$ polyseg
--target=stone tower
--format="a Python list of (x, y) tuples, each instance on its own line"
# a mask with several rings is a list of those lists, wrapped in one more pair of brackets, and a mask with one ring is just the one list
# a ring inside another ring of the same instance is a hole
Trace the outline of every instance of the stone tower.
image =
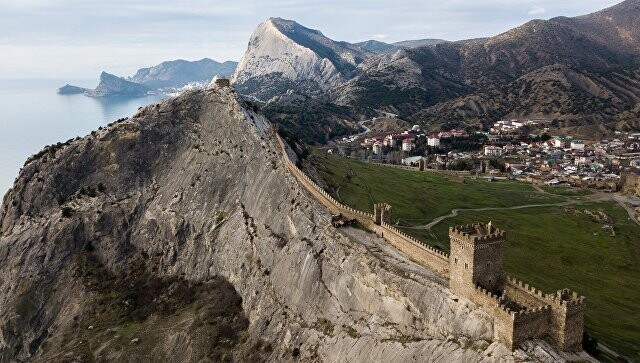
[(490, 222), (486, 224), (480, 223), (455, 227), (449, 229), (451, 251), (450, 258), (450, 289), (454, 294), (471, 299), (476, 284), (491, 292), (497, 292), (503, 286), (504, 275), (502, 261), (502, 249), (507, 233), (496, 228)]
[(390, 224), (391, 224), (392, 219), (391, 218), (391, 205), (384, 203), (379, 203), (374, 205), (374, 218), (375, 224), (379, 225), (383, 222)]
[(550, 325), (551, 323), (551, 337), (556, 344), (561, 350), (568, 351), (582, 351), (582, 339), (584, 324), (584, 315), (586, 308), (586, 302), (584, 297), (572, 292), (567, 289), (562, 289), (553, 294), (547, 294), (544, 299), (550, 304), (552, 311)]

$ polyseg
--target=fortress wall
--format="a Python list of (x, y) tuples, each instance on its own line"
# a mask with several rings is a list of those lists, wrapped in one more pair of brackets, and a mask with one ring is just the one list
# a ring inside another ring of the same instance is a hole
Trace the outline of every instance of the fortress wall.
[(497, 307), (494, 307), (489, 310), (494, 317), (494, 339), (498, 341), (503, 342), (509, 349), (513, 350), (514, 348), (513, 329), (514, 331), (514, 321), (511, 315), (505, 311)]
[(565, 177), (559, 177), (558, 180), (568, 183), (571, 185), (585, 188), (589, 188), (610, 191), (615, 193), (618, 189), (618, 184), (616, 181), (603, 179), (592, 179), (584, 180), (579, 178)]
[(552, 310), (550, 305), (540, 305), (537, 307), (522, 311), (512, 311), (503, 304), (505, 297), (500, 297), (477, 285), (474, 289), (469, 291), (471, 300), (485, 309), (492, 312), (494, 319), (496, 339), (503, 342), (512, 349), (521, 342), (529, 339), (542, 338), (549, 334), (549, 329), (552, 324)]
[(383, 223), (379, 226), (376, 226), (375, 233), (381, 236), (397, 249), (407, 254), (413, 260), (429, 268), (443, 276), (448, 277), (449, 271), (449, 262), (448, 255), (433, 248), (426, 246), (416, 239), (405, 234), (387, 223)]
[(465, 292), (468, 294), (466, 297), (489, 312), (491, 312), (494, 318), (494, 329), (495, 339), (504, 343), (512, 350), (514, 346), (514, 323), (515, 312), (511, 311), (503, 305), (501, 298), (487, 290), (479, 286), (474, 288), (470, 288)]
[(475, 303), (491, 311), (492, 311), (499, 306), (501, 302), (499, 297), (495, 294), (479, 286), (474, 287), (470, 287), (466, 292), (468, 296), (465, 296), (471, 300)]
[(636, 196), (640, 196), (640, 175), (625, 173), (621, 177), (621, 189), (624, 193), (628, 193)]
[[(561, 350), (580, 351), (584, 319), (585, 299), (574, 293), (568, 301), (559, 297), (559, 293), (543, 295), (541, 291), (513, 278), (507, 278), (503, 284), (504, 295), (500, 297), (479, 286), (463, 286), (455, 293), (466, 298), (493, 314), (495, 339), (501, 341), (511, 349), (524, 340), (535, 338), (542, 338), (549, 334)], [(276, 139), (282, 152), (283, 162), (301, 184), (319, 202), (329, 209), (332, 213), (341, 214), (350, 219), (355, 219), (367, 229), (374, 231), (394, 247), (408, 255), (411, 259), (445, 277), (449, 277), (450, 260), (449, 255), (425, 244), (383, 221), (380, 225), (376, 225), (374, 214), (358, 211), (339, 202), (315, 183), (290, 160), (286, 152), (286, 148), (281, 138), (276, 134)], [(512, 311), (504, 303), (506, 298), (528, 308), (522, 311)], [(635, 188), (640, 188), (640, 176), (632, 182)], [(484, 239), (501, 237), (497, 235), (481, 237)]]
[(336, 200), (304, 173), (291, 161), (287, 155), (284, 143), (280, 136), (276, 134), (276, 139), (283, 155), (283, 161), (288, 169), (293, 173), (296, 178), (312, 195), (317, 200), (330, 210), (333, 214), (341, 214), (350, 219), (355, 219), (366, 228), (376, 232), (379, 235), (384, 237), (386, 241), (399, 250), (407, 254), (410, 258), (444, 276), (448, 278), (449, 266), (449, 262), (448, 255), (429, 246), (424, 245), (418, 240), (402, 232), (390, 225), (384, 222), (380, 225), (375, 225), (373, 214), (363, 212), (342, 204)]
[(513, 343), (517, 344), (528, 339), (542, 338), (547, 335), (548, 335), (551, 324), (551, 307), (547, 305), (529, 310), (513, 313), (512, 314), (514, 322), (513, 327)]
[(538, 307), (548, 305), (544, 298), (544, 294), (539, 290), (523, 282), (511, 277), (507, 277), (504, 286), (504, 291), (506, 298), (528, 308), (529, 309)]

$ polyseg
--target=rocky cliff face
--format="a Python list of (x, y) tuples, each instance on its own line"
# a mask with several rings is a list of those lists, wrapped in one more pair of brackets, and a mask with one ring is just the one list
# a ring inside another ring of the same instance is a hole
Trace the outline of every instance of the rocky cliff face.
[(300, 90), (310, 93), (320, 90), (326, 90), (351, 78), (356, 67), (360, 63), (368, 56), (372, 54), (354, 45), (344, 42), (336, 42), (326, 37), (319, 31), (306, 28), (295, 22), (278, 18), (270, 18), (256, 28), (250, 39), (248, 47), (232, 79), (240, 92), (265, 100), (284, 93), (289, 89)]
[(100, 76), (100, 81), (97, 87), (92, 90), (86, 90), (85, 93), (88, 96), (95, 97), (118, 96), (125, 96), (134, 97), (147, 95), (152, 89), (144, 85), (132, 82), (111, 74), (104, 72), (102, 72)]
[(203, 359), (249, 361), (438, 361), (563, 360), (544, 343), (532, 343), (513, 353), (493, 342), (492, 318), (475, 306), (448, 293), (445, 282), (376, 239), (355, 230), (346, 235), (330, 227), (330, 215), (306, 194), (285, 168), (270, 133), (270, 125), (264, 117), (247, 109), (229, 88), (194, 91), (143, 109), (131, 119), (121, 121), (72, 143), (46, 149), (26, 162), (12, 190), (4, 197), (0, 217), (0, 361), (36, 360), (195, 361)]

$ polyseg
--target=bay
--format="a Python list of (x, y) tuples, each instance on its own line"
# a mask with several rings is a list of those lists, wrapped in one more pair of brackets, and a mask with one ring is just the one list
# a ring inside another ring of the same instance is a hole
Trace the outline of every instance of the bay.
[(96, 129), (120, 118), (133, 115), (139, 107), (158, 102), (167, 96), (155, 95), (135, 98), (117, 97), (93, 98), (82, 95), (60, 95), (56, 93), (57, 88), (67, 83), (90, 88), (95, 87), (97, 80), (12, 80), (0, 79), (0, 198), (4, 195), (12, 185), (26, 159), (39, 151), (45, 146), (80, 136), (84, 136)]

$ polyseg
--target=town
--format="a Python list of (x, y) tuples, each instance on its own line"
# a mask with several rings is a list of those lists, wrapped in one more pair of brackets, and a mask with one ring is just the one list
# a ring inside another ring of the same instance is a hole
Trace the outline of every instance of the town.
[(472, 131), (452, 128), (435, 132), (425, 132), (417, 125), (401, 132), (376, 135), (366, 134), (340, 140), (328, 152), (367, 162), (414, 167), (436, 171), (464, 171), (481, 175), (490, 178), (513, 178), (546, 185), (566, 184), (615, 191), (622, 174), (640, 172), (640, 133), (633, 133), (616, 131), (613, 137), (596, 141), (585, 141), (566, 135), (549, 135), (548, 120), (538, 119), (515, 120), (498, 120), (488, 131)]

